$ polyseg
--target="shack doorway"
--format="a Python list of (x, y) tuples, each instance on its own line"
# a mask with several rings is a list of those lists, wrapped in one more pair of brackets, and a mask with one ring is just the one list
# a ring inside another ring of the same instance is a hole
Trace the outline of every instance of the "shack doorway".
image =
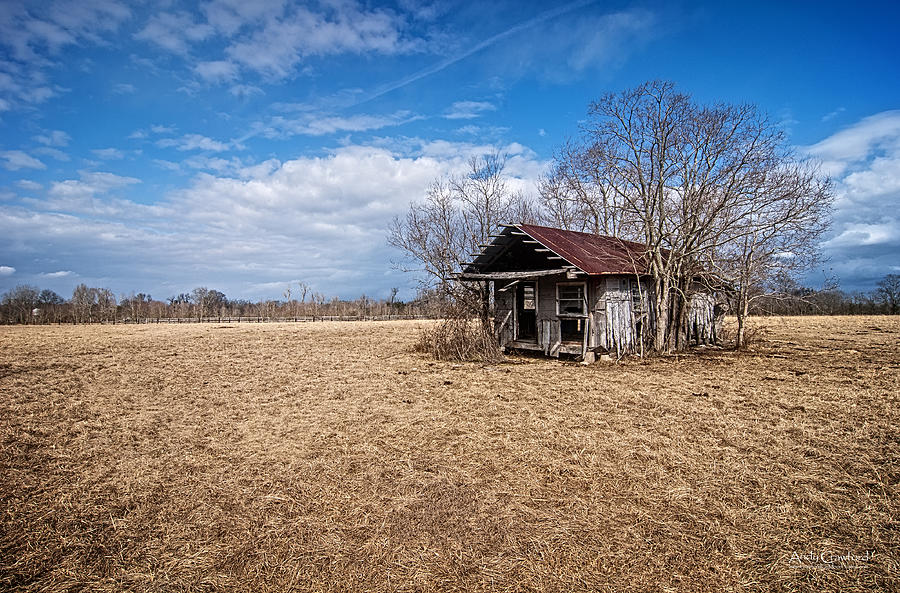
[(522, 341), (530, 341), (537, 342), (536, 314), (536, 282), (522, 282), (517, 285), (516, 296), (516, 339)]

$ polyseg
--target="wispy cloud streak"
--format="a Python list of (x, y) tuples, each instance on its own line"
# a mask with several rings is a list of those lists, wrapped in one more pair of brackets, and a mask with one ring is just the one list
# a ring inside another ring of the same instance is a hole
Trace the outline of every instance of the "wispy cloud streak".
[(400, 80), (382, 87), (361, 99), (357, 105), (370, 101), (442, 71), (451, 66), (505, 39), (558, 17), (595, 3), (598, 0), (580, 0), (549, 10), (545, 11), (534, 17), (516, 25), (481, 42), (461, 53), (443, 60), (432, 66), (428, 67)]

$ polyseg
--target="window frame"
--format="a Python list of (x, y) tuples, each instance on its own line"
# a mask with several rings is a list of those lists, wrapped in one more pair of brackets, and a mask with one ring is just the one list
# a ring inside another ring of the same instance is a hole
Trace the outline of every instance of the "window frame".
[(524, 288), (525, 284), (534, 284), (534, 289), (533, 298), (534, 298), (535, 330), (535, 340), (538, 340), (538, 326), (539, 322), (538, 318), (539, 304), (539, 281), (536, 279), (525, 281), (516, 281), (518, 284), (513, 291), (512, 307), (513, 315), (513, 332), (514, 340), (518, 340), (522, 339), (520, 333), (520, 319), (518, 301), (518, 292), (520, 288)]
[[(525, 311), (533, 311), (536, 313), (538, 308), (537, 304), (538, 298), (537, 281), (528, 281), (526, 282), (522, 282), (520, 285), (523, 290), (523, 305), (522, 309)], [(524, 290), (527, 286), (532, 288), (532, 307), (525, 307), (525, 301), (527, 301), (526, 295), (524, 294)], [(518, 310), (518, 299), (515, 306)]]
[[(556, 314), (558, 318), (569, 318), (576, 319), (588, 317), (588, 299), (587, 282), (582, 281), (578, 282), (560, 282), (556, 283)], [(561, 300), (568, 301), (574, 301), (577, 299), (560, 299), (560, 288), (571, 286), (577, 286), (581, 287), (582, 293), (582, 313), (560, 312), (560, 304)]]

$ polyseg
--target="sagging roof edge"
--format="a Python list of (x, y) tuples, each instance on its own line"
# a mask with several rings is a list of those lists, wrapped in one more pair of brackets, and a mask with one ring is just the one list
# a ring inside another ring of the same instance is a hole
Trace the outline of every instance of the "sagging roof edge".
[(502, 229), (489, 244), (480, 246), (480, 251), (473, 260), (464, 264), (463, 274), (482, 273), (502, 256), (517, 239), (533, 244), (536, 250), (545, 251), (548, 258), (562, 260), (551, 264), (557, 268), (561, 263), (589, 276), (628, 275), (647, 275), (643, 245), (614, 237), (524, 223), (499, 225)]

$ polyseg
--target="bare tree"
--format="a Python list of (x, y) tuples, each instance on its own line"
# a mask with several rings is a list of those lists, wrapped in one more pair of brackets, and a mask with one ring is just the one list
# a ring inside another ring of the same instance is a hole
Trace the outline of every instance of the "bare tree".
[(76, 323), (93, 322), (93, 312), (97, 302), (97, 289), (89, 287), (83, 283), (76, 286), (73, 292), (71, 302)]
[(192, 298), (190, 294), (186, 293), (181, 293), (167, 299), (169, 307), (177, 318), (181, 318), (188, 317), (190, 311), (189, 311)]
[(725, 284), (758, 288), (760, 277), (776, 259), (784, 263), (780, 269), (798, 270), (809, 265), (819, 237), (824, 230), (832, 197), (827, 184), (788, 150), (783, 133), (752, 105), (699, 105), (668, 82), (655, 81), (617, 94), (609, 94), (591, 104), (580, 145), (569, 144), (557, 154), (557, 165), (544, 186), (543, 204), (557, 204), (558, 217), (586, 217), (583, 228), (643, 242), (646, 251), (640, 256), (654, 282), (652, 347), (661, 352), (685, 347), (691, 296), (701, 288)]
[(320, 311), (324, 306), (326, 302), (326, 296), (322, 293), (314, 291), (311, 294), (310, 298), (313, 305), (313, 315), (316, 316), (320, 315)]
[(553, 226), (570, 230), (627, 238), (636, 238), (638, 227), (623, 218), (629, 213), (622, 205), (620, 197), (613, 186), (615, 169), (610, 168), (594, 146), (569, 140), (554, 155), (555, 163), (550, 172), (541, 178), (539, 186), (540, 203)]
[(900, 310), (900, 275), (896, 274), (888, 274), (879, 282), (876, 291), (876, 297), (887, 307), (890, 314), (897, 314)]
[[(705, 270), (714, 270), (726, 281), (733, 292), (738, 328), (735, 346), (740, 349), (745, 346), (745, 323), (753, 301), (764, 298), (775, 299), (789, 297), (781, 288), (795, 284), (798, 276), (819, 261), (818, 241), (829, 226), (831, 202), (830, 184), (819, 177), (815, 169), (804, 163), (797, 163), (782, 166), (763, 178), (752, 202), (741, 204), (746, 209), (732, 214), (739, 224), (722, 234), (714, 248), (706, 252)], [(823, 290), (830, 291), (837, 287), (829, 282)]]
[(28, 323), (32, 318), (32, 312), (39, 305), (40, 291), (37, 287), (27, 285), (19, 285), (4, 294), (2, 298), (2, 305), (7, 311), (8, 318), (15, 323), (23, 324)]
[[(195, 314), (201, 322), (204, 317), (210, 317), (217, 314), (221, 315), (222, 309), (226, 307), (228, 301), (226, 295), (218, 290), (210, 289), (206, 287), (196, 287), (191, 293), (189, 300), (195, 305)], [(181, 295), (180, 300), (187, 295)]]
[(191, 300), (195, 306), (196, 316), (200, 322), (208, 313), (210, 302), (210, 290), (206, 287), (197, 287), (191, 291)]
[(53, 321), (60, 322), (62, 315), (62, 310), (65, 300), (58, 294), (52, 290), (48, 289), (43, 289), (38, 297), (37, 304), (40, 309), (41, 319), (48, 321)]
[(292, 298), (292, 292), (291, 285), (292, 284), (288, 283), (284, 292), (283, 293), (286, 303), (288, 307), (288, 315), (292, 317), (296, 316), (296, 302)]
[(127, 295), (123, 294), (120, 299), (120, 305), (127, 314), (129, 318), (133, 321), (139, 322), (150, 315), (150, 305), (153, 299), (149, 294), (132, 292)]
[(94, 289), (96, 296), (96, 303), (98, 310), (98, 316), (103, 321), (115, 321), (117, 310), (117, 302), (114, 294), (109, 288), (98, 288)]
[(405, 271), (415, 271), (423, 274), (421, 281), (424, 286), (434, 286), (445, 299), (453, 293), (453, 276), (459, 271), (468, 251), (461, 212), (445, 179), (437, 180), (431, 185), (423, 202), (411, 204), (404, 218), (394, 218), (388, 239), (389, 244), (400, 250), (410, 259), (416, 263), (416, 267)]
[(400, 288), (394, 287), (390, 289), (390, 295), (388, 315), (394, 315), (394, 306), (396, 297)]
[(417, 265), (408, 271), (420, 272), (422, 289), (436, 289), (442, 301), (464, 303), (467, 308), (479, 312), (485, 321), (489, 315), (489, 287), (486, 283), (458, 283), (455, 278), (465, 264), (503, 223), (535, 216), (534, 208), (523, 194), (510, 192), (505, 174), (506, 156), (497, 152), (472, 157), (464, 174), (436, 180), (429, 189), (424, 201), (412, 203), (404, 218), (394, 219), (387, 241)]

